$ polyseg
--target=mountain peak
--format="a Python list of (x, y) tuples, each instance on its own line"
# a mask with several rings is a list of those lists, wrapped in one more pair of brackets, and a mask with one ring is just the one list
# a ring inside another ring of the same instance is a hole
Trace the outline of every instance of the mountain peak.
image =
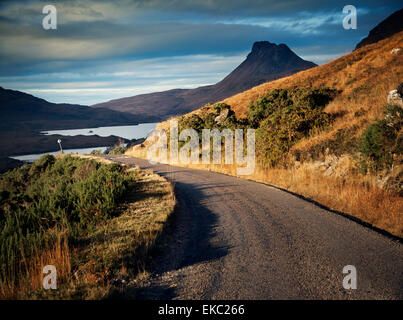
[(138, 115), (155, 115), (158, 108), (158, 116), (162, 119), (189, 112), (198, 108), (209, 102), (216, 102), (251, 88), (262, 83), (284, 77), (309, 68), (315, 67), (316, 64), (304, 60), (297, 55), (286, 45), (282, 43), (278, 45), (267, 41), (258, 41), (253, 44), (252, 49), (245, 60), (232, 72), (221, 81), (213, 85), (201, 87), (195, 89), (179, 90), (173, 90), (130, 97), (114, 100), (96, 105), (93, 107), (105, 107), (113, 110), (129, 112)]
[(235, 70), (244, 69), (248, 69), (247, 73), (250, 74), (256, 73), (260, 74), (271, 75), (284, 72), (286, 70), (288, 71), (296, 69), (303, 70), (317, 65), (315, 64), (304, 60), (297, 55), (284, 43), (278, 44), (272, 43), (268, 41), (258, 41), (253, 44), (252, 51), (248, 54), (247, 59)]
[(272, 47), (275, 44), (273, 44), (268, 41), (258, 41), (254, 43), (252, 47), (252, 52), (256, 51), (265, 50)]
[(276, 61), (280, 59), (282, 60), (293, 59), (298, 56), (287, 46), (283, 43), (278, 45), (274, 43), (267, 41), (259, 41), (254, 43), (252, 47), (252, 51), (247, 55), (247, 61), (265, 61), (269, 60)]
[(251, 53), (253, 54), (256, 53), (268, 52), (272, 52), (273, 50), (284, 49), (290, 50), (287, 45), (286, 45), (282, 43), (278, 45), (274, 43), (272, 43), (268, 41), (258, 41), (253, 44)]
[(255, 52), (264, 51), (269, 51), (274, 49), (277, 48), (287, 49), (290, 50), (288, 46), (286, 44), (282, 43), (278, 45), (275, 44), (268, 41), (258, 41), (253, 44), (251, 53)]

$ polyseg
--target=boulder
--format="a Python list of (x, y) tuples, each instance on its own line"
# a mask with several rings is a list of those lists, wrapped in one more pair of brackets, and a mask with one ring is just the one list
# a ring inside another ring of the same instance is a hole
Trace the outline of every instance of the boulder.
[(403, 87), (401, 83), (398, 88), (390, 91), (387, 97), (387, 103), (391, 105), (397, 105), (403, 108), (403, 93), (402, 95)]
[(220, 113), (215, 119), (215, 122), (218, 124), (222, 124), (227, 118), (229, 114), (229, 109), (225, 108), (227, 109), (223, 109)]

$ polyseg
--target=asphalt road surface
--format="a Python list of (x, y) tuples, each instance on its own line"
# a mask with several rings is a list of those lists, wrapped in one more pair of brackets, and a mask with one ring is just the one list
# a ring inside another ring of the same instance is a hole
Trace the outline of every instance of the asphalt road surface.
[[(111, 160), (152, 170), (173, 182), (178, 200), (178, 207), (169, 225), (163, 247), (152, 260), (153, 276), (142, 284), (139, 298), (150, 299), (341, 299), (403, 299), (403, 250), (401, 242), (387, 237), (360, 224), (289, 193), (264, 184), (212, 172), (158, 164), (153, 166), (147, 161), (125, 156), (106, 156)], [(354, 265), (357, 273), (357, 289), (343, 289), (343, 278), (350, 274), (343, 274), (343, 266)]]

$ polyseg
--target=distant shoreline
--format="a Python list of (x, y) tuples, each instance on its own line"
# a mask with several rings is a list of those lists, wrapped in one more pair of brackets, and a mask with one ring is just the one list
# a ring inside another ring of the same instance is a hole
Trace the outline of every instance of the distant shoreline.
[(113, 146), (121, 142), (128, 142), (130, 141), (116, 136), (102, 137), (95, 135), (86, 136), (82, 135), (76, 136), (48, 135), (32, 132), (16, 132), (12, 131), (10, 132), (0, 132), (0, 138), (1, 142), (0, 147), (0, 157), (5, 157), (16, 156), (40, 153), (51, 152), (57, 151), (60, 148), (56, 140), (61, 139), (63, 148), (68, 149), (89, 148), (94, 147)]
[(22, 166), (21, 165), (25, 162), (11, 158), (15, 156), (19, 156), (59, 151), (58, 139), (62, 139), (62, 145), (64, 150), (71, 149), (92, 148), (103, 147), (111, 147), (122, 142), (127, 143), (130, 141), (116, 136), (102, 137), (96, 135), (86, 136), (81, 135), (77, 136), (45, 135), (38, 133), (26, 132), (24, 135), (24, 132), (0, 132), (0, 173)]

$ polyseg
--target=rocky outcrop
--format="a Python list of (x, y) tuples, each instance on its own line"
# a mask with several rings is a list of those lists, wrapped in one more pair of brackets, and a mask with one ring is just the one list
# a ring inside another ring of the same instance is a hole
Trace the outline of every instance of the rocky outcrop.
[(229, 109), (223, 109), (220, 113), (215, 119), (215, 122), (218, 124), (222, 124), (227, 118), (229, 114)]
[(350, 175), (352, 170), (354, 170), (354, 162), (351, 156), (346, 154), (339, 157), (328, 153), (322, 161), (307, 162), (301, 163), (299, 161), (295, 161), (294, 164), (295, 168), (300, 169), (305, 168), (309, 170), (319, 171), (325, 176), (342, 177), (346, 177)]
[(391, 105), (397, 105), (403, 108), (403, 83), (402, 83), (397, 87), (399, 88), (390, 91), (387, 97), (387, 103)]

